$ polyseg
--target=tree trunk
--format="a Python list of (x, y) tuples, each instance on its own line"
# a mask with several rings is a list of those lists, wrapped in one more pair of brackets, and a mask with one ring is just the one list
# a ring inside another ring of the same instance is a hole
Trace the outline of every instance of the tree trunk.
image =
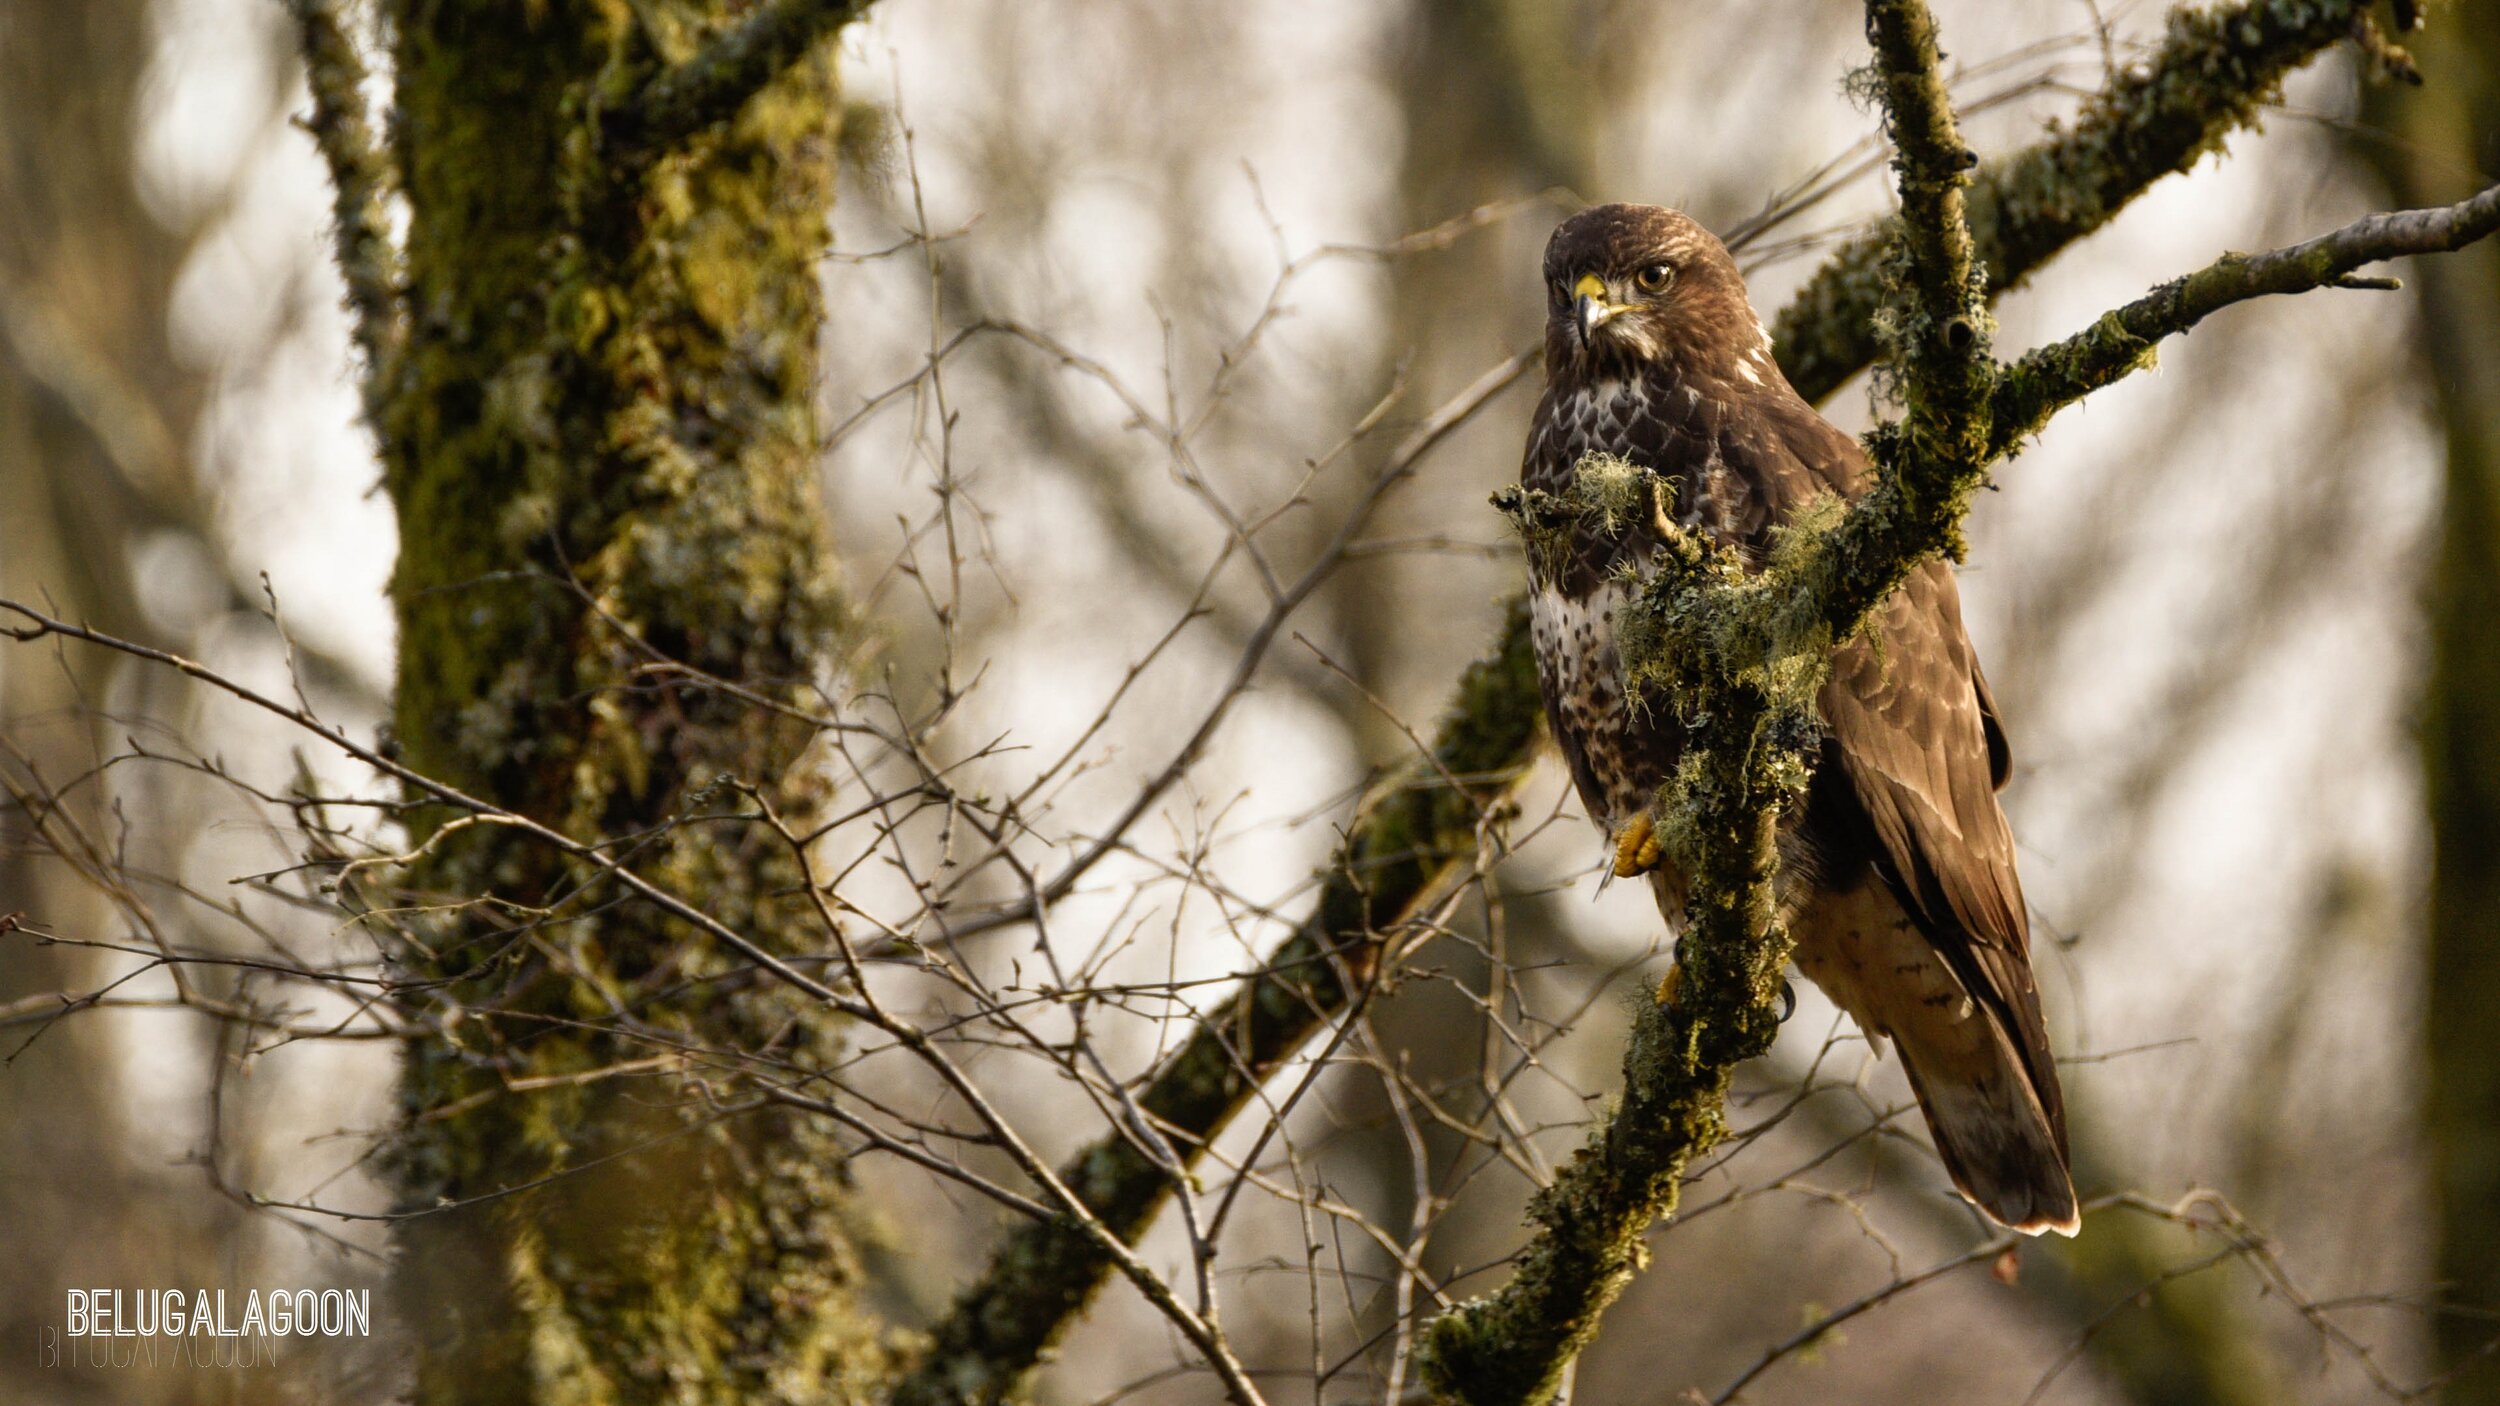
[[(400, 635), (395, 737), (413, 767), (582, 839), (636, 836), (619, 854), (635, 870), (779, 952), (819, 949), (793, 857), (760, 825), (732, 818), (758, 809), (734, 778), (802, 827), (825, 796), (804, 723), (726, 692), (803, 707), (826, 678), (840, 621), (815, 479), (813, 395), (822, 312), (816, 274), (833, 188), (838, 102), (826, 47), (792, 67), (721, 128), (636, 173), (602, 138), (599, 116), (749, 8), (726, 0), (656, 0), (630, 7), (573, 0), (393, 0), (394, 152), (408, 202), (405, 351), (376, 370), (375, 411), (402, 543), (393, 589)], [(857, 1310), (838, 1149), (821, 1125), (778, 1111), (723, 1114), (740, 1096), (728, 1051), (765, 1051), (802, 1068), (824, 1059), (836, 1035), (824, 1016), (701, 937), (506, 829), (434, 834), (449, 812), (430, 810), (413, 827), (432, 844), (405, 871), (403, 903), (438, 906), (406, 933), (407, 998), (445, 1037), (411, 1044), (395, 1170), (408, 1208), (449, 1207), (402, 1223), (401, 1295), (419, 1330), (420, 1402), (767, 1402), (861, 1400), (882, 1366), (874, 1330)], [(515, 1081), (558, 1079), (659, 1056), (666, 1070), (514, 1090)]]
[[(2424, 1121), (2438, 1221), (2435, 1273), (2456, 1311), (2437, 1318), (2442, 1360), (2461, 1373), (2443, 1395), (2449, 1406), (2500, 1404), (2500, 1362), (2493, 1359), (2494, 1311), (2500, 1311), (2500, 1026), (2491, 1017), (2500, 1007), (2500, 344), (2491, 309), (2500, 306), (2500, 247), (2488, 242), (2454, 255), (2415, 261), (2403, 276), (2416, 285), (2421, 356), (2447, 442), (2444, 500), (2426, 594), (2429, 655), (2423, 710), (2422, 753), (2432, 852), (2423, 983)], [(2422, 90), (2375, 95), (2368, 116), (2396, 137), (2368, 145), (2402, 205), (2449, 201), (2500, 174), (2500, 27), (2460, 11), (2418, 37)]]

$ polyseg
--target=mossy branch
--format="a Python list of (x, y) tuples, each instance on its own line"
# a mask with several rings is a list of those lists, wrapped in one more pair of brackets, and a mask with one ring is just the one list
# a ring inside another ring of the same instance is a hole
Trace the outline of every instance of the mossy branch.
[(2326, 235), (2256, 256), (2229, 254), (2205, 268), (2161, 286), (2105, 316), (2084, 331), (2030, 353), (2009, 368), (1994, 393), (1991, 453), (2000, 457), (2040, 430), (2057, 410), (2150, 363), (2156, 343), (2233, 304), (2268, 295), (2299, 293), (2327, 287), (2394, 288), (2393, 279), (2355, 279), (2355, 271), (2369, 264), (2406, 255), (2452, 252), (2500, 231), (2500, 184), (2455, 205), (2373, 214)]
[(1972, 242), (1964, 218), (1963, 192), (1977, 155), (1963, 145), (1944, 82), (1935, 21), (1922, 0), (1869, 0), (1867, 28), (1875, 55), (1874, 79), (1884, 112), (1885, 131), (1892, 144), (1902, 215), (1894, 227), (1897, 243), (1908, 253), (1912, 287), (1922, 308), (1939, 319), (1959, 309), (1974, 260)]
[[(1652, 475), (1652, 530), (1664, 542), (1656, 575), (1618, 621), (1627, 693), (1674, 706), (1687, 734), (1684, 757), (1657, 810), (1660, 837), (1688, 888), (1676, 968), (1660, 998), (1636, 1019), (1625, 1055), (1623, 1100), (1529, 1208), (1536, 1234), (1501, 1290), (1446, 1313), (1427, 1330), (1420, 1365), (1438, 1397), (1472, 1406), (1536, 1406), (1555, 1397), (1567, 1368), (1641, 1263), (1647, 1227), (1674, 1209), (1685, 1167), (1725, 1136), (1724, 1102), (1737, 1065), (1767, 1053), (1777, 1032), (1779, 979), (1792, 951), (1776, 899), (1779, 819), (1809, 780), (1819, 738), (1813, 703), (1833, 647), (1918, 559), (1948, 543), (1985, 461), (1992, 363), (1987, 353), (1986, 294), (1961, 209), (1968, 160), (1941, 79), (1935, 25), (1922, 0), (1868, 0), (1868, 29), (1899, 174), (1901, 293), (1890, 315), (1908, 410), (1896, 437), (1918, 448), (1889, 465), (1886, 527), (1877, 552), (1842, 558), (1830, 550), (1849, 519), (1827, 510), (1788, 524), (1759, 568), (1671, 521)], [(1830, 620), (1847, 565), (1888, 584)], [(1613, 465), (1583, 461), (1573, 482), (1613, 483)], [(1560, 508), (1614, 514), (1610, 505), (1589, 500)]]
[(846, 26), (866, 11), (870, 0), (771, 0), (748, 18), (716, 36), (701, 51), (652, 77), (632, 99), (605, 114), (605, 133), (610, 154), (627, 167), (640, 167), (703, 131), (736, 115), (746, 102), (823, 39)]
[(1902, 213), (1895, 227), (1906, 294), (1882, 325), (1904, 400), (1903, 430), (1919, 461), (1942, 472), (1976, 463), (1986, 454), (1988, 397), (1993, 381), (1985, 278), (1965, 218), (1964, 188), (1978, 157), (1962, 142), (1942, 78), (1936, 24), (1923, 0), (1867, 0), (1867, 29), (1875, 54), (1875, 79), (1892, 145)]
[[(1430, 765), (1412, 765), (1373, 794), (1324, 884), (1314, 913), (1152, 1077), (1139, 1103), (1169, 1144), (1193, 1166), (1205, 1147), (1275, 1069), (1365, 991), (1408, 917), (1432, 905), (1470, 867), (1482, 848), (1484, 825), (1531, 759), (1541, 708), (1524, 605), (1513, 603), (1496, 650), (1470, 667), (1438, 732)], [(1109, 1254), (1088, 1230), (1064, 1218), (1017, 1228), (932, 1334), (929, 1348), (891, 1396), (894, 1406), (966, 1406), (1007, 1401), (1113, 1268)], [(1130, 1139), (1115, 1135), (1068, 1161), (1060, 1177), (1102, 1225), (1133, 1244), (1173, 1192), (1173, 1171)]]
[[(1737, 1065), (1767, 1053), (1777, 1033), (1779, 980), (1793, 945), (1780, 920), (1776, 891), (1780, 818), (1809, 780), (1819, 738), (1813, 703), (1836, 639), (1844, 638), (1889, 585), (1841, 619), (1826, 621), (1842, 564), (1891, 583), (1950, 538), (1985, 460), (1992, 363), (1987, 352), (1986, 288), (1962, 214), (1969, 165), (1941, 78), (1935, 25), (1922, 0), (1868, 0), (1868, 29), (1900, 183), (1900, 292), (1890, 317), (1908, 407), (1902, 436), (1919, 452), (1897, 457), (1884, 481), (1893, 499), (1929, 512), (1887, 511), (1881, 521), (1916, 529), (1881, 542), (1884, 554), (1842, 559), (1828, 549), (1847, 520), (1827, 511), (1788, 524), (1758, 569), (1729, 548), (1677, 527), (1651, 474), (1651, 529), (1664, 543), (1653, 579), (1618, 619), (1627, 695), (1672, 705), (1687, 733), (1683, 759), (1658, 808), (1660, 838), (1687, 887), (1676, 970), (1657, 1000), (1639, 1014), (1626, 1047), (1622, 1101), (1528, 1209), (1536, 1233), (1506, 1286), (1437, 1318), (1425, 1335), (1420, 1367), (1437, 1397), (1471, 1406), (1536, 1406), (1555, 1397), (1565, 1372), (1644, 1259), (1647, 1227), (1674, 1210), (1685, 1167), (1725, 1136), (1724, 1102)], [(1572, 478), (1581, 502), (1522, 505), (1549, 513), (1618, 514), (1618, 465), (1584, 461)]]
[(313, 106), (304, 124), (329, 168), (333, 184), (334, 256), (344, 281), (356, 347), (366, 363), (360, 381), (365, 416), (379, 433), (379, 415), (399, 355), (404, 324), (399, 253), (390, 235), (387, 202), (397, 183), (397, 172), (370, 128), (363, 93), (368, 77), (366, 65), (340, 19), (335, 0), (290, 0)]
[[(2144, 61), (2115, 70), (2068, 127), (2031, 147), (1980, 168), (1967, 194), (1967, 223), (1994, 297), (2018, 285), (2064, 247), (2098, 229), (2155, 180), (2188, 169), (2241, 128), (2253, 125), (2286, 76), (2352, 32), (2372, 0), (2251, 0), (2208, 10), (2173, 12), (2161, 47)], [(1899, 222), (1890, 220), (1847, 243), (1826, 260), (1773, 325), (1776, 356), (1795, 388), (1810, 401), (1820, 402), (1881, 353), (1872, 312), (1883, 304), (1884, 264)]]

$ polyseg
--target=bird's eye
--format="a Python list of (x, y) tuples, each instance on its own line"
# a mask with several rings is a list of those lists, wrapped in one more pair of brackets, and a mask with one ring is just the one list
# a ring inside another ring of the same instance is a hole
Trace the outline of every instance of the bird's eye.
[(1661, 263), (1642, 268), (1635, 276), (1635, 284), (1642, 292), (1654, 294), (1665, 290), (1674, 280), (1674, 271), (1671, 266)]

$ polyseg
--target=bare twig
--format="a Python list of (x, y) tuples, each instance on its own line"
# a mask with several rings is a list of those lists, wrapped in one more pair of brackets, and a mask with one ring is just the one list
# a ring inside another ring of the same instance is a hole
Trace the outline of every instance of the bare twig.
[[(1531, 748), (1540, 715), (1524, 608), (1514, 607), (1498, 651), (1472, 667), (1440, 730), (1429, 764), (1412, 767), (1382, 787), (1326, 884), (1311, 919), (1155, 1073), (1139, 1102), (1195, 1158), (1276, 1067), (1349, 1004), (1377, 970), (1383, 946), (1395, 940), (1405, 918), (1450, 888), (1456, 855), (1478, 853), (1486, 809), (1509, 789)], [(1005, 1401), (1094, 1292), (1110, 1266), (1098, 1243), (1054, 1221), (1020, 1228), (995, 1254), (991, 1266), (932, 1333), (930, 1350), (892, 1397), (896, 1406)], [(1133, 1241), (1171, 1193), (1171, 1174), (1125, 1139), (1099, 1141), (1068, 1164), (1061, 1175), (1103, 1222)]]

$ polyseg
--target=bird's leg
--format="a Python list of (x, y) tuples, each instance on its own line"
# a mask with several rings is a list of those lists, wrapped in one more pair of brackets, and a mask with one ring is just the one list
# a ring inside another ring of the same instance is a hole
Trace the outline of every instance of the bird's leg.
[(1612, 873), (1618, 878), (1630, 878), (1655, 868), (1661, 858), (1661, 849), (1651, 814), (1645, 808), (1629, 822), (1618, 837)]

